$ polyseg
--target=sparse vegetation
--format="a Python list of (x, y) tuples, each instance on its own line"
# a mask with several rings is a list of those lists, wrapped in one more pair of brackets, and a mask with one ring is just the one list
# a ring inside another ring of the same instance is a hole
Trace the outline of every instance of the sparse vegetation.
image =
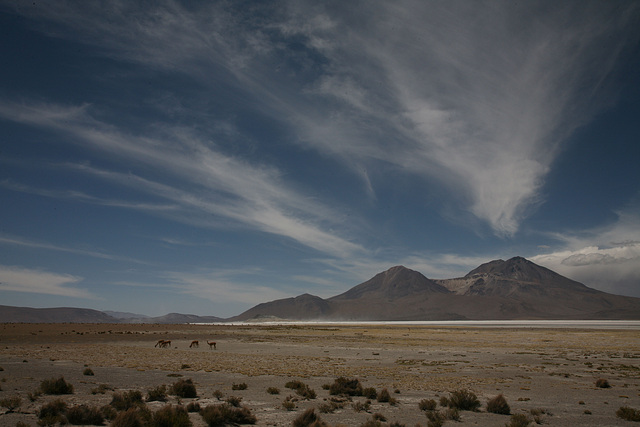
[(153, 401), (157, 401), (166, 402), (167, 400), (167, 389), (166, 385), (161, 385), (149, 390), (148, 389), (146, 401), (148, 402)]
[(77, 405), (67, 409), (65, 412), (66, 417), (69, 423), (73, 425), (103, 425), (104, 420), (104, 416), (99, 408), (86, 405)]
[(98, 387), (91, 390), (91, 394), (104, 394), (108, 391), (112, 391), (113, 389), (114, 388), (106, 384), (100, 384)]
[(233, 396), (229, 396), (226, 400), (227, 403), (235, 407), (241, 407), (242, 397)]
[(171, 390), (171, 394), (176, 395), (183, 398), (196, 398), (197, 396), (196, 387), (191, 379), (181, 379), (172, 385)]
[(19, 408), (22, 402), (22, 400), (19, 396), (15, 395), (17, 396), (12, 396), (4, 398), (0, 400), (0, 406), (6, 408), (8, 412), (13, 412), (16, 410), (15, 409)]
[(166, 405), (152, 415), (150, 427), (191, 427), (192, 425), (187, 411), (183, 406)]
[(391, 397), (391, 396), (389, 392), (386, 388), (384, 388), (378, 393), (377, 397), (377, 401), (383, 403), (388, 403), (391, 405), (395, 405), (397, 402), (395, 398)]
[(213, 393), (213, 398), (214, 396), (217, 400), (221, 400), (224, 395), (220, 390), (215, 390)]
[(246, 390), (248, 387), (249, 386), (245, 383), (235, 384), (235, 382), (232, 386), (232, 390)]
[(293, 427), (323, 427), (328, 425), (315, 413), (314, 408), (309, 408), (303, 413), (295, 419), (292, 424)]
[(424, 399), (420, 401), (418, 405), (420, 410), (425, 411), (431, 411), (435, 410), (437, 406), (437, 402), (435, 400), (431, 399)]
[(451, 393), (449, 398), (447, 401), (447, 405), (451, 408), (455, 408), (459, 410), (477, 411), (481, 404), (474, 392), (465, 389), (461, 389)]
[(377, 397), (377, 392), (375, 388), (371, 387), (366, 387), (368, 388), (363, 388), (362, 392), (362, 396), (369, 399), (376, 399)]
[(487, 401), (487, 412), (505, 415), (510, 415), (510, 407), (502, 394), (501, 394)]
[(280, 390), (276, 387), (268, 387), (267, 389), (267, 393), (269, 394), (276, 395), (280, 393)]
[(285, 387), (292, 389), (300, 396), (306, 399), (315, 399), (317, 395), (315, 391), (306, 384), (300, 381), (290, 381), (285, 384)]
[(359, 396), (363, 396), (363, 388), (360, 382), (357, 378), (350, 379), (343, 377), (339, 377), (329, 387), (329, 391), (331, 395), (338, 395)]
[(125, 411), (120, 412), (113, 420), (110, 425), (110, 427), (146, 427), (152, 417), (151, 413), (146, 407), (142, 407), (130, 408)]
[(48, 380), (43, 380), (40, 385), (40, 390), (43, 394), (52, 395), (56, 395), (73, 394), (74, 387), (70, 384), (65, 381), (63, 376), (58, 378), (52, 378)]
[(640, 422), (640, 411), (627, 406), (624, 406), (619, 408), (616, 412), (617, 417), (627, 421), (631, 421)]
[(94, 376), (94, 372), (89, 368), (85, 368), (83, 372), (83, 375), (88, 376)]
[(294, 403), (298, 400), (291, 395), (286, 397), (282, 404), (283, 407), (288, 411), (293, 411), (296, 407), (296, 403)]
[(54, 425), (58, 423), (62, 424), (66, 424), (67, 420), (64, 415), (67, 405), (64, 401), (60, 399), (56, 399), (44, 405), (37, 411), (38, 419), (39, 419), (38, 424), (41, 425)]
[(200, 412), (201, 408), (199, 403), (197, 402), (190, 402), (187, 406), (187, 411), (190, 412)]
[(511, 415), (509, 423), (504, 426), (508, 427), (527, 427), (531, 423), (531, 419), (529, 417), (524, 414), (513, 414), (515, 415)]
[(357, 401), (352, 404), (352, 407), (356, 412), (369, 411), (371, 403), (372, 402), (368, 399), (364, 402)]
[(136, 390), (131, 390), (126, 392), (117, 392), (112, 395), (112, 399), (110, 405), (115, 409), (119, 411), (126, 411), (133, 408), (139, 407), (144, 405), (141, 392)]
[(597, 388), (610, 388), (611, 386), (607, 379), (601, 378), (597, 380), (595, 384)]
[(240, 424), (254, 424), (257, 420), (248, 408), (245, 407), (237, 408), (225, 403), (226, 404), (209, 405), (199, 412), (208, 426), (213, 427)]

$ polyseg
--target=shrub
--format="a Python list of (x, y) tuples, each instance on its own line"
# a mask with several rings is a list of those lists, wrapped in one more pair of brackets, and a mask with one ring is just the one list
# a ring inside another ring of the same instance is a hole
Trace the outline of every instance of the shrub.
[(527, 416), (524, 414), (515, 414), (510, 416), (510, 422), (505, 426), (508, 427), (526, 427), (531, 423), (531, 419)]
[(270, 387), (268, 388), (267, 389), (267, 393), (274, 395), (276, 395), (280, 393), (280, 390), (278, 388), (274, 387)]
[(371, 403), (370, 399), (365, 401), (366, 402), (355, 402), (352, 404), (352, 408), (357, 412), (366, 411), (364, 412), (369, 411)]
[(67, 408), (67, 404), (60, 399), (56, 399), (41, 407), (37, 412), (39, 420), (38, 425), (55, 425), (56, 423), (65, 424), (67, 421), (64, 412)]
[(235, 384), (235, 382), (232, 386), (232, 390), (246, 390), (248, 387), (249, 386), (245, 383)]
[(242, 397), (230, 396), (226, 399), (226, 402), (232, 406), (236, 407), (240, 407), (241, 405)]
[(130, 391), (122, 393), (117, 392), (112, 395), (112, 400), (109, 404), (118, 411), (125, 411), (134, 408), (139, 407), (144, 405), (141, 392), (136, 390), (130, 390)]
[(309, 408), (303, 413), (295, 419), (292, 424), (293, 427), (323, 427), (328, 425), (321, 420), (319, 416), (315, 414), (314, 408)]
[(424, 399), (420, 401), (418, 405), (420, 410), (425, 411), (433, 411), (436, 409), (437, 405), (436, 401), (432, 399)]
[(110, 427), (146, 427), (151, 420), (152, 416), (149, 410), (145, 407), (139, 407), (135, 408), (130, 408), (125, 411), (120, 412), (113, 420), (110, 425)]
[(105, 394), (107, 390), (108, 391), (113, 390), (113, 387), (110, 386), (106, 384), (102, 384), (98, 386), (98, 387), (91, 390), (91, 394)]
[(88, 376), (94, 376), (94, 372), (89, 368), (85, 368), (83, 372), (83, 375)]
[(184, 407), (180, 406), (167, 405), (154, 413), (149, 424), (152, 427), (191, 427), (192, 425), (187, 411)]
[(197, 402), (190, 402), (187, 406), (187, 411), (190, 412), (200, 412), (201, 408), (199, 403)]
[(487, 412), (505, 415), (510, 415), (510, 407), (502, 394), (501, 394), (487, 401)]
[(146, 401), (150, 402), (151, 401), (157, 401), (166, 402), (167, 400), (167, 389), (166, 385), (160, 385), (153, 389), (149, 389), (147, 395)]
[(283, 401), (282, 406), (288, 411), (293, 411), (296, 407), (296, 403), (294, 403), (298, 400), (292, 397), (293, 396), (289, 396)]
[(616, 412), (617, 417), (627, 421), (640, 421), (640, 411), (627, 406), (624, 406), (619, 408)]
[(118, 414), (117, 410), (111, 406), (110, 405), (106, 405), (101, 408), (101, 412), (106, 419), (108, 420), (112, 420), (116, 418)]
[(64, 380), (64, 377), (57, 378), (59, 379), (52, 378), (48, 380), (43, 380), (40, 385), (40, 390), (43, 394), (54, 395), (72, 394), (74, 389), (72, 385), (68, 383)]
[(362, 396), (369, 399), (376, 399), (377, 397), (377, 393), (376, 389), (372, 387), (367, 387), (369, 388), (363, 388), (362, 392)]
[(217, 400), (221, 400), (224, 395), (220, 390), (215, 390), (213, 393), (213, 398), (214, 396)]
[(104, 417), (100, 409), (95, 407), (91, 407), (87, 405), (76, 405), (66, 410), (65, 413), (68, 422), (73, 425), (103, 425)]
[(285, 387), (292, 389), (300, 396), (306, 399), (316, 399), (316, 392), (307, 385), (300, 381), (291, 381), (286, 383)]
[(481, 404), (476, 395), (472, 392), (468, 390), (463, 389), (452, 392), (448, 401), (448, 406), (451, 408), (455, 408), (461, 410), (476, 411), (481, 405)]
[(209, 405), (203, 409), (200, 413), (207, 425), (211, 427), (239, 424), (255, 424), (256, 418), (247, 407), (237, 408), (227, 404), (220, 404), (218, 405)]
[(610, 388), (611, 386), (608, 381), (609, 380), (601, 378), (597, 380), (595, 384), (597, 388)]
[(388, 403), (392, 405), (396, 405), (396, 399), (392, 397), (391, 396), (389, 392), (386, 388), (384, 388), (378, 393), (377, 397), (377, 401), (383, 403)]
[(5, 398), (4, 398), (0, 400), (0, 406), (1, 406), (7, 409), (9, 413), (20, 407), (22, 400), (19, 396), (13, 396)]
[(172, 385), (172, 394), (176, 395), (183, 398), (193, 398), (197, 397), (196, 388), (191, 379), (183, 380), (185, 379), (181, 379)]
[(448, 407), (449, 405), (449, 398), (448, 398), (445, 396), (441, 396), (439, 402), (442, 407)]
[(363, 396), (363, 388), (359, 380), (355, 378), (354, 379), (350, 379), (343, 377), (338, 377), (330, 387), (329, 391), (331, 395), (338, 395), (342, 394), (350, 396)]

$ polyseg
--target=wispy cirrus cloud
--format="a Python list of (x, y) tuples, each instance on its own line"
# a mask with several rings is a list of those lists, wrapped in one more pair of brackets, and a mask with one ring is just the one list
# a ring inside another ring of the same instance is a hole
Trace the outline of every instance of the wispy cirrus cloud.
[(13, 266), (0, 265), (0, 290), (5, 291), (32, 293), (60, 296), (79, 298), (95, 298), (88, 290), (72, 286), (83, 280), (81, 277), (65, 274), (54, 273), (35, 269), (30, 269)]
[(81, 164), (68, 166), (84, 173), (128, 187), (146, 195), (170, 202), (156, 205), (148, 203), (107, 200), (75, 191), (36, 190), (19, 184), (3, 181), (3, 186), (16, 190), (38, 193), (49, 196), (71, 197), (81, 201), (144, 210), (189, 223), (210, 226), (214, 224), (210, 219), (212, 215), (242, 226), (290, 238), (308, 247), (334, 255), (342, 256), (362, 251), (362, 247), (328, 230), (338, 216), (333, 210), (291, 188), (280, 179), (280, 173), (276, 168), (253, 164), (217, 151), (214, 144), (202, 142), (198, 136), (182, 129), (166, 129), (167, 133), (157, 137), (142, 137), (120, 132), (112, 126), (94, 119), (89, 113), (87, 106), (75, 108), (56, 105), (0, 102), (0, 117), (17, 122), (53, 130), (72, 137), (73, 141), (106, 153), (126, 162), (139, 162), (152, 168), (154, 177), (147, 178), (131, 173), (124, 173)]
[[(514, 236), (527, 214), (542, 202), (541, 189), (557, 155), (569, 135), (608, 105), (611, 77), (621, 52), (639, 40), (637, 25), (640, 9), (636, 3), (567, 1), (557, 5), (523, 2), (350, 2), (346, 4), (284, 1), (245, 9), (229, 1), (188, 5), (168, 0), (151, 5), (120, 1), (104, 4), (55, 2), (18, 12), (40, 19), (40, 30), (52, 36), (74, 38), (99, 47), (102, 54), (150, 68), (182, 73), (208, 89), (224, 87), (237, 94), (232, 101), (236, 107), (264, 115), (290, 129), (295, 142), (338, 158), (360, 178), (368, 194), (374, 199), (377, 183), (384, 178), (373, 171), (382, 163), (427, 183), (439, 183), (447, 188), (448, 202), (486, 222), (500, 236)], [(60, 123), (54, 108), (40, 119)], [(82, 115), (82, 106), (68, 111)]]
[(554, 238), (561, 242), (559, 249), (530, 257), (531, 260), (573, 279), (600, 290), (617, 294), (636, 296), (640, 295), (640, 213), (636, 207), (618, 212), (618, 220), (606, 226), (574, 234), (554, 234)]

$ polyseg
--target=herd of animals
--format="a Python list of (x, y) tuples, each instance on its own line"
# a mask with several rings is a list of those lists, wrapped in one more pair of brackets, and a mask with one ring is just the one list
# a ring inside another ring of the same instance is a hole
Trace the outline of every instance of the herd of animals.
[[(154, 347), (163, 348), (170, 348), (171, 346), (171, 340), (159, 340), (155, 345)], [(207, 340), (206, 342), (209, 346), (210, 349), (217, 349), (215, 341), (209, 341)], [(190, 345), (189, 348), (198, 348), (199, 346), (199, 341), (197, 340), (193, 340)]]

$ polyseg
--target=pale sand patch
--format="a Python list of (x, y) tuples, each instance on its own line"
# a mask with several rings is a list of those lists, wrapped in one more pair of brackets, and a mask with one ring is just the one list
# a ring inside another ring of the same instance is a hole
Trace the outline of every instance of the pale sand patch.
[[(486, 413), (486, 400), (498, 394), (504, 394), (514, 413), (524, 413), (539, 407), (552, 415), (542, 415), (545, 425), (568, 426), (629, 425), (614, 416), (620, 405), (640, 409), (640, 335), (635, 330), (513, 329), (385, 325), (282, 325), (219, 326), (201, 325), (114, 325), (76, 324), (54, 325), (6, 324), (0, 326), (0, 379), (0, 399), (17, 394), (22, 397), (21, 413), (0, 415), (0, 425), (15, 425), (19, 419), (35, 425), (37, 409), (52, 398), (46, 395), (31, 403), (26, 394), (35, 390), (42, 380), (62, 375), (77, 388), (72, 396), (62, 396), (69, 403), (109, 404), (112, 394), (90, 394), (100, 384), (107, 384), (118, 390), (138, 389), (143, 392), (162, 384), (171, 385), (179, 374), (196, 382), (200, 406), (219, 402), (212, 395), (218, 389), (226, 396), (239, 396), (258, 418), (257, 425), (291, 425), (292, 420), (308, 407), (318, 407), (331, 396), (322, 387), (340, 376), (359, 378), (365, 387), (388, 388), (398, 403), (394, 406), (373, 401), (369, 412), (356, 412), (350, 404), (332, 414), (320, 414), (331, 425), (359, 425), (376, 413), (408, 426), (427, 425), (426, 415), (417, 407), (421, 399), (438, 399), (464, 387), (473, 390), (483, 404), (482, 412), (462, 412), (460, 424), (449, 420), (448, 425), (505, 425), (510, 417)], [(295, 393), (283, 386), (291, 379), (300, 379), (316, 391), (317, 399), (297, 402), (298, 408), (291, 412), (282, 408), (282, 400)], [(606, 378), (613, 386), (607, 390), (595, 387), (597, 378)], [(172, 340), (171, 348), (154, 348), (158, 339)], [(218, 350), (209, 350), (206, 339), (218, 341)], [(247, 390), (232, 390), (232, 384), (247, 383)], [(194, 425), (205, 425), (199, 415), (191, 414)], [(81, 375), (86, 364), (95, 372), (94, 376)], [(279, 387), (280, 395), (267, 394), (267, 387)], [(200, 340), (200, 348), (188, 348), (192, 340)], [(150, 406), (156, 410), (164, 404), (153, 402)], [(360, 396), (353, 401), (365, 402)], [(185, 404), (193, 399), (180, 399)], [(177, 403), (175, 395), (169, 402)]]

